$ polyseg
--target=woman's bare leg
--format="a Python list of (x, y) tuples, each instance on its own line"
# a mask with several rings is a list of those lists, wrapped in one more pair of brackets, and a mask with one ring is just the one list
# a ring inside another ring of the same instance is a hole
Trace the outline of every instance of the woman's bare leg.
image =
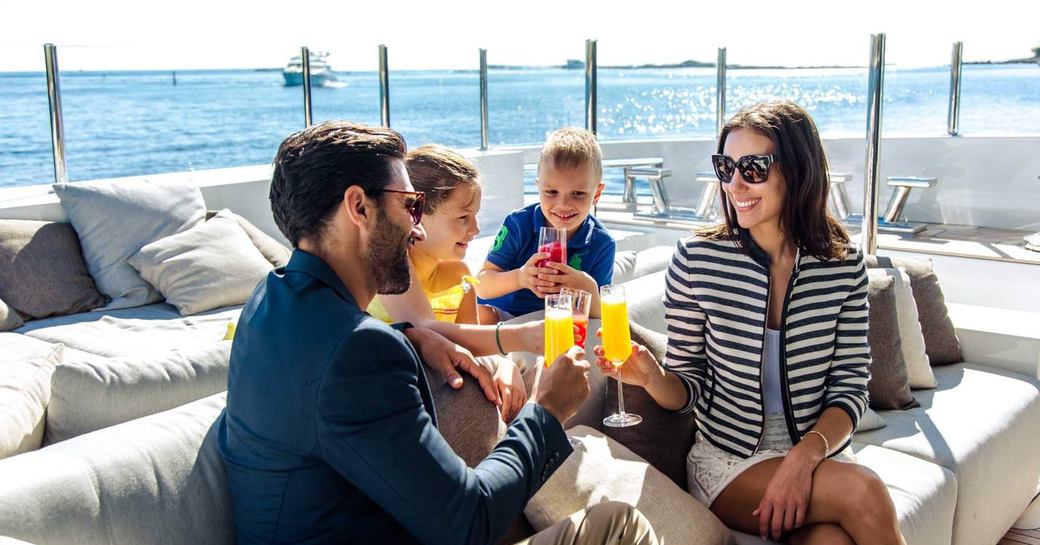
[(786, 542), (792, 545), (855, 545), (850, 536), (838, 525), (821, 523), (822, 524), (810, 524), (791, 532)]
[[(815, 469), (811, 497), (805, 520), (805, 525), (825, 523), (838, 525), (858, 545), (905, 545), (892, 501), (884, 484), (874, 472), (861, 465), (830, 460), (825, 460)], [(757, 535), (759, 531), (758, 519), (751, 514), (758, 506), (769, 482), (783, 459), (775, 458), (756, 464), (742, 473), (722, 492), (711, 506), (711, 510), (728, 526), (743, 532)]]

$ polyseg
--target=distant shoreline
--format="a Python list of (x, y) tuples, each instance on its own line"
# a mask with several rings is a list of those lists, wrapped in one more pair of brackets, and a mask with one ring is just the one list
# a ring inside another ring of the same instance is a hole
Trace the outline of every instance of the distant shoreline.
[[(284, 69), (280, 67), (257, 67), (253, 68), (171, 69), (84, 70), (65, 70), (62, 74), (73, 75), (82, 74), (86, 75), (113, 74), (131, 75), (138, 74), (174, 73), (187, 75), (220, 72), (280, 72)], [(700, 68), (714, 68), (716, 63), (688, 60), (680, 63), (627, 65), (600, 65), (599, 69), (620, 70), (638, 70)], [(740, 70), (781, 70), (866, 69), (864, 65), (813, 65), (799, 66), (727, 64), (727, 69)], [(550, 70), (554, 69), (573, 70), (584, 70), (584, 62), (573, 60), (566, 64), (560, 65), (507, 65), (497, 64), (487, 66), (491, 70)], [(965, 61), (964, 65), (989, 65), (1040, 64), (1040, 57), (996, 61), (992, 60), (980, 61)], [(444, 71), (458, 73), (475, 73), (479, 70), (473, 68), (464, 69), (405, 69), (400, 72), (429, 72)], [(39, 75), (44, 72), (14, 71), (0, 71), (1, 76), (28, 76)], [(369, 70), (333, 70), (338, 74), (372, 72)], [(944, 65), (914, 67), (910, 69), (919, 69), (940, 68)], [(889, 63), (889, 67), (900, 68)]]

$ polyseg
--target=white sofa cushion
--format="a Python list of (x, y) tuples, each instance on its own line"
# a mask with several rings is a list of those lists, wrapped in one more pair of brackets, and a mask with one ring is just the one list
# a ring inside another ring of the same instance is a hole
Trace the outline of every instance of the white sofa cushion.
[(226, 334), (228, 323), (237, 322), (242, 307), (223, 308), (190, 317), (182, 317), (173, 306), (163, 303), (128, 309), (77, 314), (28, 322), (18, 332), (49, 342), (62, 343), (69, 347), (105, 357), (117, 357), (147, 354), (162, 355), (169, 351), (222, 340)]
[[(957, 498), (957, 480), (949, 470), (911, 456), (875, 446), (853, 442), (853, 448), (858, 462), (874, 471), (886, 483), (898, 515), (901, 529), (907, 543), (914, 545), (949, 545)], [(735, 532), (737, 542), (741, 545), (773, 545), (777, 542), (761, 539), (756, 535)]]
[(51, 395), (51, 377), (55, 367), (62, 361), (63, 347), (12, 333), (0, 333), (0, 459), (40, 448), (44, 433), (45, 414)]
[(632, 279), (639, 278), (660, 271), (667, 269), (676, 250), (676, 245), (662, 245), (652, 247), (638, 252), (636, 258), (635, 266), (632, 275)]
[(179, 182), (142, 179), (66, 184), (54, 184), (53, 189), (60, 199), (62, 208), (78, 235), (87, 266), (97, 285), (98, 290), (113, 299), (103, 309), (119, 309), (143, 305), (161, 300), (162, 296), (127, 263), (127, 258), (149, 243), (190, 228), (203, 220), (206, 211), (204, 199), (199, 189)]
[(523, 511), (537, 532), (542, 530), (580, 510), (607, 500), (620, 501), (635, 506), (650, 521), (659, 540), (668, 544), (713, 544), (732, 543), (732, 533), (705, 507), (660, 472), (619, 443), (586, 426), (578, 426), (567, 431), (575, 450), (531, 499)]
[(46, 444), (62, 441), (86, 433), (182, 405), (227, 389), (227, 373), (231, 341), (201, 343), (165, 353), (108, 358), (93, 356), (80, 352), (66, 356), (65, 361), (56, 368), (51, 379), (51, 395), (46, 420)]
[(856, 441), (881, 446), (933, 462), (954, 472), (958, 482), (957, 514), (953, 531), (953, 544), (960, 545), (997, 542), (1035, 495), (1040, 473), (1040, 409), (1040, 382), (1027, 376), (984, 366), (962, 364), (933, 368), (938, 384), (938, 389), (915, 392), (921, 407), (903, 411), (881, 411), (888, 426), (879, 430), (857, 434)]
[(235, 542), (224, 466), (216, 445), (217, 429), (212, 425), (225, 404), (225, 394), (218, 394), (172, 410), (87, 434), (25, 455), (0, 460), (0, 527), (6, 535), (40, 545), (109, 545), (115, 543), (142, 545), (229, 545)]
[(666, 333), (667, 327), (665, 320), (662, 300), (665, 287), (665, 275), (668, 271), (662, 270), (638, 278), (634, 278), (625, 284), (629, 316), (630, 320), (659, 333)]
[(273, 267), (251, 241), (230, 210), (223, 209), (211, 219), (186, 230), (149, 243), (129, 257), (128, 263), (165, 297), (167, 303), (176, 307), (181, 315), (190, 315), (226, 306), (243, 304), (258, 284)]

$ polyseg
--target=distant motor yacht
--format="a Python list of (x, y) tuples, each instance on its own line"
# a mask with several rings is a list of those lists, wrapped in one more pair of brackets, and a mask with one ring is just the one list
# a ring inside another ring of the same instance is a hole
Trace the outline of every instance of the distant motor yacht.
[[(312, 86), (325, 86), (327, 83), (337, 81), (333, 71), (326, 60), (329, 54), (327, 52), (313, 51), (310, 54), (310, 81)], [(298, 55), (291, 58), (283, 70), (283, 75), (286, 86), (299, 86), (303, 84), (303, 70), (302, 57)]]

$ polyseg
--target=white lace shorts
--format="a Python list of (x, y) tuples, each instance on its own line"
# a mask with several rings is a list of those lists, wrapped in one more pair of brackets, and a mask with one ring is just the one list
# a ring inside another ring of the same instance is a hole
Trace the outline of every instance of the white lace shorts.
[[(780, 413), (767, 415), (765, 424), (764, 435), (758, 452), (747, 459), (724, 451), (699, 435), (687, 456), (688, 487), (691, 494), (699, 501), (709, 507), (726, 487), (745, 470), (762, 461), (785, 456), (792, 447), (792, 443), (788, 434), (784, 415)], [(855, 458), (849, 447), (830, 458), (842, 461), (855, 462)]]

